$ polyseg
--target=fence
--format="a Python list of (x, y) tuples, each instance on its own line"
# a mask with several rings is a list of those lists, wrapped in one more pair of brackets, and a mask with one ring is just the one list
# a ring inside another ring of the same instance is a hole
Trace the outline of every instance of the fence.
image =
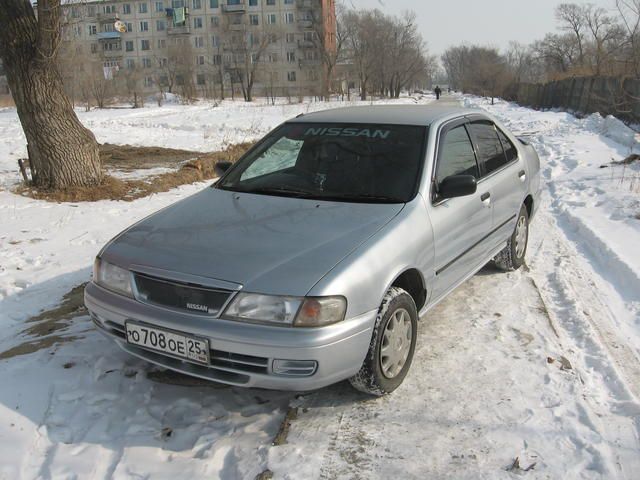
[(603, 115), (613, 115), (628, 122), (640, 123), (640, 79), (607, 77), (574, 77), (542, 84), (520, 84), (516, 95), (518, 103), (536, 108), (558, 108), (585, 114), (597, 112)]

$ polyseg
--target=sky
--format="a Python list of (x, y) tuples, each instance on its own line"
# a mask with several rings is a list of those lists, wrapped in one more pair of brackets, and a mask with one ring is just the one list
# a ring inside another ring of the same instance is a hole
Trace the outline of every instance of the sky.
[[(380, 0), (342, 0), (346, 6), (352, 6), (359, 9), (378, 8), (388, 13), (399, 15), (408, 10), (415, 11), (422, 35), (428, 44), (430, 52), (439, 56), (447, 47), (465, 42), (505, 48), (512, 39), (526, 44), (541, 38), (547, 33), (555, 30), (557, 25), (554, 14), (555, 6), (564, 2), (557, 0)], [(615, 11), (615, 0), (565, 0), (565, 3), (574, 3), (583, 4), (590, 3)]]

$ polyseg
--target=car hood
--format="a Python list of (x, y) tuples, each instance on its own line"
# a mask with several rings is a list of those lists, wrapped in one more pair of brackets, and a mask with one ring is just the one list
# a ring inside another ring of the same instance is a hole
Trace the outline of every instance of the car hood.
[(241, 286), (244, 290), (264, 293), (303, 296), (329, 271), (346, 256), (379, 230), (403, 209), (404, 204), (374, 204), (333, 202), (233, 192), (212, 188), (207, 189), (154, 214), (124, 231), (107, 246), (100, 256), (123, 267), (142, 270), (151, 269), (228, 282)]

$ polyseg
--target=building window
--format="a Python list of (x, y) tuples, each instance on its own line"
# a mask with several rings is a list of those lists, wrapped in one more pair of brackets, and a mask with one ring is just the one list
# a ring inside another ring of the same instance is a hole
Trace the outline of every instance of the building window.
[(166, 24), (164, 20), (157, 20), (156, 23), (156, 30), (159, 31), (164, 31), (166, 28)]
[(194, 40), (194, 44), (196, 48), (203, 48), (204, 46), (204, 38), (202, 37), (195, 37)]
[(117, 13), (116, 11), (116, 7), (113, 5), (107, 5), (103, 7), (103, 13), (108, 14), (113, 14)]
[(255, 14), (250, 14), (249, 17), (249, 24), (253, 26), (255, 26), (259, 25), (259, 15)]
[(296, 60), (295, 53), (294, 51), (291, 51), (287, 52), (287, 61), (290, 63), (294, 63)]
[(268, 14), (267, 17), (267, 24), (268, 24), (272, 25), (277, 23), (277, 18), (276, 14)]
[(131, 22), (127, 22), (126, 25), (126, 31), (129, 32), (133, 32), (133, 24)]
[(257, 6), (258, 4), (258, 0), (249, 0), (249, 6)]
[(129, 69), (134, 69), (135, 67), (135, 60), (133, 59), (130, 58), (126, 59), (126, 67)]
[(149, 30), (149, 26), (147, 21), (140, 21), (140, 32), (146, 32)]
[(185, 7), (185, 0), (172, 0), (172, 8), (181, 8)]
[(96, 7), (93, 5), (91, 5), (87, 7), (87, 16), (90, 17), (95, 17), (96, 15)]
[(205, 57), (204, 55), (200, 55), (196, 57), (196, 64), (199, 65), (204, 65), (205, 63)]
[(134, 42), (132, 41), (126, 41), (125, 44), (125, 49), (127, 52), (131, 52), (134, 51)]
[(276, 53), (269, 53), (268, 56), (268, 62), (273, 63), (277, 63), (278, 61), (278, 54)]
[(219, 17), (215, 16), (211, 17), (211, 26), (214, 27), (218, 27), (219, 25)]
[(144, 68), (151, 68), (151, 59), (147, 57), (143, 57), (145, 58), (142, 58), (142, 64)]
[(205, 85), (205, 74), (197, 74), (197, 78), (196, 76), (197, 81), (197, 85)]
[(222, 63), (222, 56), (218, 54), (214, 55), (213, 54), (212, 61), (213, 65), (221, 65)]
[(215, 9), (219, 8), (219, 1), (217, 0), (210, 0), (210, 8)]
[(91, 53), (97, 53), (98, 49), (98, 44), (94, 43), (92, 43), (91, 46)]
[(275, 4), (275, 0), (266, 0), (266, 5), (270, 6), (274, 6)]
[(305, 31), (303, 34), (304, 41), (309, 42), (313, 42), (314, 40), (314, 36), (315, 32), (311, 31)]
[(296, 80), (296, 73), (295, 71), (291, 71), (287, 73), (287, 77), (288, 81), (293, 82), (297, 81)]
[(193, 22), (195, 30), (196, 29), (204, 28), (203, 27), (203, 18), (201, 17), (194, 17)]
[(198, 10), (202, 8), (202, 0), (192, 0), (193, 9), (196, 10)]
[(286, 24), (290, 24), (294, 23), (294, 16), (293, 12), (286, 12), (284, 15), (284, 20)]
[(131, 14), (131, 5), (129, 4), (123, 4), (122, 9), (122, 13), (125, 14)]
[(155, 11), (158, 12), (162, 12), (164, 9), (164, 3), (161, 1), (156, 1), (155, 4)]
[(166, 48), (166, 40), (164, 39), (158, 39), (158, 40), (157, 44), (159, 49), (163, 49)]
[(97, 26), (95, 25), (89, 25), (88, 27), (88, 31), (89, 35), (96, 35), (97, 33)]
[(148, 12), (148, 7), (147, 3), (140, 3), (138, 4), (139, 8), (139, 13), (143, 14)]
[(149, 87), (153, 86), (153, 78), (149, 76), (146, 76), (144, 79), (144, 85), (145, 87)]
[(148, 39), (144, 39), (142, 40), (141, 41), (141, 50), (145, 51), (150, 50), (150, 43)]
[(286, 38), (285, 36), (286, 42), (287, 43), (294, 43), (295, 41), (295, 34), (293, 33), (286, 33)]
[(291, 5), (295, 2), (292, 0), (284, 0), (284, 4), (287, 5)]
[(219, 47), (220, 43), (220, 41), (219, 37), (218, 37), (214, 35), (214, 36), (211, 37), (211, 43), (213, 47)]

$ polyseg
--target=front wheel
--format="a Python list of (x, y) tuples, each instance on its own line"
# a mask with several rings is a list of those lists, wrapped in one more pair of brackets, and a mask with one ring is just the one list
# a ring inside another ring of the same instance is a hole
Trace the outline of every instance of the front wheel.
[(519, 269), (524, 263), (525, 256), (528, 243), (529, 223), (529, 219), (528, 212), (525, 205), (522, 205), (517, 218), (516, 225), (512, 234), (508, 240), (506, 246), (498, 253), (494, 259), (495, 265), (500, 269), (506, 271), (511, 271)]
[(411, 365), (415, 348), (417, 332), (417, 310), (413, 299), (404, 289), (393, 287), (388, 291), (383, 300), (377, 317), (371, 342), (364, 362), (359, 372), (349, 379), (352, 386), (358, 390), (366, 393), (379, 396), (387, 394), (396, 389), (403, 381)]

